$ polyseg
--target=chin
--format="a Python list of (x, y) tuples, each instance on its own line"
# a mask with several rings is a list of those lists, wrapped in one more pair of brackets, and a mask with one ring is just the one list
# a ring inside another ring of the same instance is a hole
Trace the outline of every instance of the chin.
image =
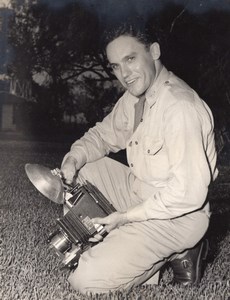
[(142, 90), (130, 87), (129, 89), (128, 87), (128, 90), (130, 93), (131, 94), (134, 96), (138, 97), (139, 96), (143, 94)]
[(140, 91), (135, 91), (129, 90), (130, 94), (131, 94), (136, 97), (139, 97), (143, 94), (145, 93)]

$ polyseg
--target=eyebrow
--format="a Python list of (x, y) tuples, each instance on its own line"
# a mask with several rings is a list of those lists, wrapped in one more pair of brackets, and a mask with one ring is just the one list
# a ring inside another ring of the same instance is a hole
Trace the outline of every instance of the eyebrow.
[(128, 56), (127, 54), (123, 59), (124, 60), (126, 60), (131, 57), (136, 55), (137, 53), (138, 52), (133, 52), (135, 51), (131, 52)]
[[(133, 56), (137, 55), (137, 52), (134, 51), (132, 52), (131, 53), (127, 55), (122, 58), (122, 61), (125, 61), (129, 58)], [(111, 66), (118, 65), (118, 63), (113, 62), (115, 63), (111, 62), (110, 64)]]

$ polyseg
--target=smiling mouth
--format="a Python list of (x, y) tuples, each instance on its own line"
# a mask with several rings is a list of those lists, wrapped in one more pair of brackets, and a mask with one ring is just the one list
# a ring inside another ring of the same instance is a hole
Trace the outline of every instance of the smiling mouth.
[(126, 81), (127, 86), (131, 85), (136, 82), (136, 79), (131, 79), (133, 80)]

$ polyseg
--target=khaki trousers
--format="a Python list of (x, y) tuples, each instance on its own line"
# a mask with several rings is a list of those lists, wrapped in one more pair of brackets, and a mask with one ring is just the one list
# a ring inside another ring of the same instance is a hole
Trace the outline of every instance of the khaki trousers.
[[(119, 289), (124, 289), (129, 290), (136, 286), (145, 282), (157, 272), (169, 258), (177, 253), (181, 253), (186, 249), (192, 248), (204, 235), (208, 227), (209, 221), (207, 214), (202, 211), (198, 211), (179, 218), (167, 220), (151, 220), (140, 222), (129, 223), (121, 227), (110, 232), (104, 239), (104, 240), (82, 254), (77, 268), (69, 275), (69, 281), (73, 288), (83, 293), (91, 292), (94, 293), (105, 293)], [(87, 180), (94, 184), (114, 206), (117, 211), (124, 212), (128, 208), (145, 200), (137, 197), (132, 188), (134, 177), (131, 173), (128, 167), (116, 161), (106, 157), (95, 162), (87, 164), (80, 170), (77, 181), (81, 183)]]

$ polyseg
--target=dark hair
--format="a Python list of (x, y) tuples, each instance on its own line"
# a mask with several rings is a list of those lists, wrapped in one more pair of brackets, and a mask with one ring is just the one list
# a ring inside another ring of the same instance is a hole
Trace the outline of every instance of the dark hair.
[(129, 36), (134, 38), (148, 48), (152, 43), (156, 41), (156, 37), (152, 34), (151, 34), (149, 29), (143, 23), (136, 19), (135, 23), (133, 20), (118, 24), (111, 27), (106, 30), (103, 35), (102, 40), (102, 49), (105, 50), (108, 44), (120, 36)]

